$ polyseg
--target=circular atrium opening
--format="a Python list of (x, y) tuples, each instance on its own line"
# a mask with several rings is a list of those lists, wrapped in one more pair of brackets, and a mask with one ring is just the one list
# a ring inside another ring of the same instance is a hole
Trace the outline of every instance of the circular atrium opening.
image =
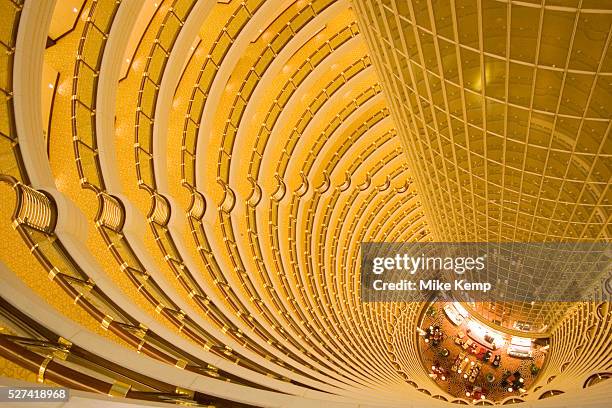
[(536, 337), (531, 333), (512, 333), (495, 328), (481, 320), (459, 301), (434, 301), (424, 307), (417, 329), (417, 342), (422, 365), (432, 380), (444, 391), (455, 397), (474, 403), (481, 401), (490, 401), (497, 402), (527, 394), (538, 376), (545, 362), (548, 349), (548, 338)]

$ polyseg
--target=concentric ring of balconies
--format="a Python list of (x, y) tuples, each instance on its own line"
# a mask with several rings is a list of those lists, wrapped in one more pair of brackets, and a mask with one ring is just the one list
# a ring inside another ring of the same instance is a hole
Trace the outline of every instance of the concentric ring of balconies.
[[(98, 243), (102, 237), (109, 248), (89, 249), (104, 269), (89, 265), (62, 231), (67, 220), (59, 216), (60, 232), (46, 222), (22, 217), (15, 224), (36, 257), (79, 308), (64, 315), (103, 336), (123, 353), (141, 352), (156, 360), (199, 375), (221, 378), (249, 388), (249, 395), (238, 400), (261, 405), (264, 397), (272, 405), (365, 401), (389, 406), (402, 401), (393, 393), (398, 390), (431, 405), (428, 379), (416, 359), (412, 335), (419, 308), (361, 304), (357, 296), (358, 242), (369, 239), (429, 240), (429, 230), (408, 173), (368, 57), (351, 50), (359, 47), (360, 35), (351, 17), (337, 13), (343, 2), (301, 1), (279, 10), (269, 29), (274, 37), (250, 39), (254, 27), (246, 27), (264, 7), (262, 0), (214, 5), (233, 9), (227, 20), (204, 20), (218, 29), (216, 40), (204, 39), (198, 49), (211, 45), (210, 57), (193, 56), (186, 64), (185, 72), (200, 72), (194, 85), (179, 82), (178, 89), (189, 89), (189, 105), (177, 108), (156, 104), (168, 75), (167, 61), (179, 54), (182, 27), (190, 24), (193, 0), (163, 2), (144, 35), (136, 56), (148, 59), (142, 71), (137, 65), (119, 87), (135, 90), (138, 98), (118, 102), (118, 137), (100, 131), (97, 104), (105, 90), (97, 88), (102, 62), (113, 51), (103, 48), (113, 35), (111, 20), (128, 7), (127, 2), (89, 1), (89, 18), (77, 25), (81, 36), (70, 75), (74, 74), (71, 110), (76, 163), (80, 179), (62, 187), (79, 207), (79, 186), (93, 187), (97, 194), (98, 215), (83, 207)], [(561, 343), (568, 344), (553, 367), (583, 376), (603, 363), (565, 364), (583, 340), (560, 329)], [(56, 211), (50, 197), (10, 181), (29, 196), (40, 197), (21, 208), (33, 214)], [(590, 339), (598, 339), (609, 330), (609, 316), (599, 307), (588, 312)], [(14, 128), (1, 140), (11, 140), (16, 159), (3, 162), (2, 172), (17, 175), (28, 185), (28, 173), (16, 164), (21, 160)], [(136, 156), (118, 142), (136, 108)], [(182, 150), (162, 161), (165, 150), (154, 151), (167, 132), (169, 138), (182, 137)], [(171, 389), (182, 382), (157, 386), (179, 400), (207, 401), (193, 392)], [(114, 143), (120, 163), (130, 162), (135, 171), (99, 164)], [(225, 388), (212, 380), (205, 383), (212, 395), (236, 400), (238, 388)], [(174, 197), (158, 187), (156, 177), (183, 183), (185, 192)], [(219, 93), (229, 80), (240, 87), (230, 102)], [(125, 191), (108, 190), (104, 180), (115, 177), (125, 184)], [(250, 116), (263, 118), (256, 137), (251, 137)], [(295, 52), (311, 56), (304, 64), (287, 63)], [(142, 221), (141, 235), (134, 234), (138, 210), (149, 213)], [(155, 121), (157, 115), (175, 115), (173, 108), (185, 119)], [(228, 58), (233, 47), (246, 49), (242, 59)], [(599, 341), (579, 351), (606, 350), (606, 344)], [(552, 387), (569, 387), (562, 374)], [(136, 190), (141, 180), (147, 187), (147, 198)], [(266, 394), (270, 388), (291, 396)], [(404, 381), (427, 393), (413, 392)], [(194, 390), (201, 391), (203, 383), (194, 381)], [(176, 171), (161, 167), (158, 163), (169, 163)], [(189, 197), (189, 212), (180, 211)], [(145, 394), (127, 392), (129, 396), (145, 398)], [(287, 65), (282, 74), (271, 70)], [(52, 162), (64, 159), (51, 155)]]

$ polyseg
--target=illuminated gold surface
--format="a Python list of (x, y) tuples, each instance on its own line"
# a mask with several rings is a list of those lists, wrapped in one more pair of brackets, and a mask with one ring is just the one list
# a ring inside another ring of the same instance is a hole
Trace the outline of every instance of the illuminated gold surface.
[(612, 21), (610, 10), (563, 8), (543, 8), (535, 4), (491, 1), (419, 1), (411, 2), (355, 1), (368, 33), (367, 37), (376, 53), (374, 60), (383, 73), (383, 82), (420, 186), (424, 193), (423, 199), (439, 239), (474, 241), (553, 241), (573, 239), (609, 239), (610, 194), (609, 189), (612, 143), (609, 134), (610, 114), (610, 25)]
[[(581, 4), (580, 12), (571, 1), (548, 7), (530, 3), (494, 1), (418, 1), (412, 2), (357, 0), (355, 4), (368, 40), (402, 140), (436, 239), (440, 241), (486, 241), (501, 242), (530, 241), (609, 240), (612, 139), (610, 135), (610, 46), (612, 17), (609, 6)], [(497, 303), (497, 311), (479, 303), (475, 308), (484, 318), (512, 328), (517, 321), (529, 322), (535, 331), (548, 331), (561, 316), (567, 305)]]
[[(92, 87), (96, 79), (83, 70), (74, 78), (79, 44), (84, 38), (83, 60), (90, 64), (104, 49), (104, 35), (85, 28), (96, 23), (110, 33), (112, 12), (128, 2), (88, 1), (73, 31), (45, 51), (45, 60), (61, 74), (52, 110), (52, 134), (49, 159), (56, 187), (81, 210), (87, 222), (86, 249), (112, 284), (148, 318), (168, 329), (170, 343), (180, 339), (232, 368), (238, 366), (270, 390), (290, 383), (296, 396), (321, 391), (316, 398), (339, 397), (344, 401), (389, 406), (410, 401), (427, 406), (446, 405), (432, 396), (453, 399), (433, 384), (419, 362), (415, 331), (422, 304), (363, 304), (359, 297), (359, 242), (364, 241), (608, 239), (610, 158), (609, 61), (600, 54), (610, 39), (610, 14), (591, 10), (577, 17), (576, 33), (564, 28), (576, 11), (532, 4), (483, 1), (480, 19), (473, 2), (451, 2), (356, 1), (352, 3), (326, 0), (281, 2), (274, 8), (258, 0), (217, 2), (199, 24), (199, 42), (185, 66), (169, 106), (154, 106), (151, 102), (170, 74), (158, 44), (167, 45), (169, 54), (193, 0), (161, 1), (137, 48), (127, 77), (118, 83), (113, 131), (103, 135), (94, 131), (98, 113), (73, 112), (73, 99), (90, 105), (103, 90)], [(576, 380), (609, 369), (610, 310), (600, 304), (573, 305), (566, 318), (525, 313), (527, 317), (550, 324), (551, 344), (550, 361), (524, 398), (533, 402), (551, 387), (574, 392)], [(117, 320), (96, 321), (78, 305), (89, 293), (82, 290), (77, 303), (52, 282), (10, 224), (15, 194), (2, 184), (2, 261), (39, 296), (69, 319), (117, 344), (121, 353), (141, 353), (150, 340), (149, 330), (137, 329), (138, 345), (128, 347), (109, 329)], [(101, 146), (113, 146), (110, 169), (119, 179), (123, 203), (130, 202), (145, 230), (137, 234), (108, 233), (96, 222), (99, 193), (111, 193), (95, 162)], [(167, 128), (155, 128), (167, 141), (156, 152), (143, 115), (168, 115)], [(168, 369), (193, 367), (187, 350), (171, 350)], [(250, 11), (267, 5), (267, 14), (248, 34), (241, 31)], [(203, 196), (206, 208), (201, 218), (188, 216), (193, 198)], [(15, 173), (15, 162), (2, 145), (2, 173)], [(166, 167), (147, 172), (153, 158), (166, 157)], [(0, 372), (15, 378), (29, 377), (7, 365)], [(230, 44), (244, 44), (244, 52), (227, 58)], [(530, 51), (541, 27), (538, 61)], [(210, 364), (206, 376), (226, 376)], [(192, 396), (191, 384), (171, 384)], [(169, 180), (166, 192), (157, 185), (162, 174)], [(130, 388), (115, 386), (111, 394), (124, 394)], [(130, 270), (138, 270), (145, 275), (135, 282)], [(168, 211), (173, 213), (170, 227), (164, 223)], [(221, 92), (219, 100), (208, 100), (215, 90)], [(158, 216), (147, 219), (154, 204)], [(1, 117), (0, 124), (6, 129), (9, 117)], [(572, 6), (571, 0), (554, 5)], [(524, 311), (514, 308), (514, 318)]]

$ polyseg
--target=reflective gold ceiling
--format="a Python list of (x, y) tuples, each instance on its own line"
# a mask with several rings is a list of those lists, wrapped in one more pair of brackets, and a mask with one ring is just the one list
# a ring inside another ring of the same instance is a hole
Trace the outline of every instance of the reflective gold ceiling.
[[(610, 196), (610, 44), (612, 13), (587, 2), (507, 3), (487, 0), (471, 2), (288, 0), (205, 1), (187, 0), (108, 0), (68, 1), (0, 0), (0, 90), (6, 102), (0, 105), (0, 170), (2, 183), (0, 274), (0, 376), (60, 384), (63, 377), (91, 385), (89, 391), (148, 400), (221, 406), (336, 407), (379, 406), (442, 407), (459, 400), (434, 384), (420, 362), (416, 329), (425, 304), (361, 303), (359, 296), (359, 245), (361, 241), (532, 240), (609, 239)], [(597, 404), (611, 395), (600, 381), (610, 369), (612, 317), (606, 301), (545, 308), (537, 315), (514, 306), (511, 313), (549, 324), (550, 356), (531, 389), (514, 399), (538, 406), (554, 406), (538, 398), (562, 390), (556, 401)], [(76, 25), (49, 41), (49, 27), (62, 31), (54, 16), (77, 13)], [(491, 321), (483, 305), (479, 314)]]
[(540, 2), (470, 1), (364, 1), (355, 2), (382, 78), (399, 131), (405, 143), (417, 184), (423, 192), (423, 199), (438, 239), (473, 241), (561, 241), (573, 239), (610, 239), (610, 160), (612, 156), (612, 140), (610, 136), (612, 59), (610, 51), (612, 8), (604, 2), (552, 1), (541, 7)]
[[(610, 127), (612, 92), (612, 64), (611, 41), (612, 5), (601, 2), (554, 1), (542, 5), (538, 2), (498, 1), (379, 1), (357, 0), (355, 4), (398, 129), (435, 238), (441, 241), (546, 242), (610, 240), (612, 139)], [(559, 305), (505, 304), (476, 306), (482, 315), (510, 328), (518, 319), (542, 330), (558, 318)]]

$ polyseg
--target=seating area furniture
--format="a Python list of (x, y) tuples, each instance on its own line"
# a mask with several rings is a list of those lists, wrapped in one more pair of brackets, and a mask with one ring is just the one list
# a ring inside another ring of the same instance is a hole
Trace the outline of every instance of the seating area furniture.
[(492, 350), (496, 350), (498, 346), (495, 342), (494, 337), (487, 333), (483, 333), (477, 330), (469, 330), (468, 335), (475, 341)]
[(460, 373), (465, 372), (465, 371), (468, 367), (469, 358), (468, 357), (464, 357), (464, 358), (460, 364), (458, 371), (458, 373)]
[(489, 391), (478, 386), (469, 386), (467, 389), (466, 393), (466, 397), (471, 397), (475, 403), (478, 400), (484, 399), (486, 398), (486, 394)]
[(502, 377), (501, 386), (511, 392), (523, 389), (522, 388), (524, 383), (524, 379), (519, 371), (516, 371), (513, 373), (506, 371)]
[(443, 339), (443, 332), (440, 328), (439, 326), (431, 326), (426, 329), (424, 334), (425, 342), (427, 343), (432, 342), (430, 343), (434, 346), (438, 346)]
[(475, 363), (472, 368), (470, 372), (468, 380), (470, 383), (474, 383), (481, 371), (482, 365), (481, 363)]
[(451, 368), (451, 371), (456, 372), (458, 372), (460, 367), (467, 359), (465, 353), (461, 352), (463, 353), (459, 353), (459, 354), (455, 360)]
[(510, 344), (508, 347), (507, 352), (508, 355), (519, 358), (527, 358), (532, 356), (531, 345), (531, 339), (527, 338), (517, 337), (512, 337)]
[(451, 371), (456, 372), (460, 374), (465, 371), (467, 366), (468, 366), (469, 360), (465, 353), (461, 352), (458, 356), (455, 360), (455, 361), (452, 367), (451, 366)]
[(456, 325), (460, 325), (464, 320), (463, 316), (458, 312), (453, 304), (447, 304), (444, 306), (444, 310), (446, 315), (451, 322)]
[(446, 380), (447, 370), (442, 367), (438, 362), (435, 362), (433, 366), (432, 367), (432, 374), (434, 374), (435, 375), (431, 377), (433, 378), (442, 380)]

